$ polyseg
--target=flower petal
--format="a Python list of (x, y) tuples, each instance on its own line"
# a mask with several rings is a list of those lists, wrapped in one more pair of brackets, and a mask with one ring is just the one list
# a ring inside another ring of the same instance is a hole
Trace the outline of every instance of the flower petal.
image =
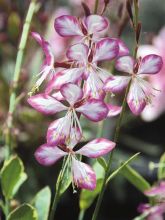
[(53, 89), (58, 90), (62, 87), (61, 86), (67, 83), (77, 83), (81, 78), (83, 74), (84, 70), (81, 68), (73, 68), (71, 69), (67, 69), (63, 70), (60, 72), (56, 73), (52, 79), (48, 84), (47, 88), (46, 89), (46, 93), (50, 93)]
[(119, 55), (119, 57), (129, 55), (129, 53), (130, 53), (128, 48), (124, 42), (122, 40), (118, 39), (117, 38), (119, 49), (118, 57)]
[(77, 108), (76, 107), (76, 111), (80, 112), (86, 117), (90, 120), (96, 122), (103, 120), (105, 117), (106, 119), (106, 117), (108, 113), (108, 109), (106, 105), (102, 100), (96, 99), (88, 99), (83, 105)]
[(91, 141), (80, 149), (81, 150), (76, 151), (77, 154), (81, 154), (88, 157), (92, 158), (96, 158), (106, 154), (114, 149), (114, 148), (116, 144), (113, 142), (107, 139), (103, 138), (99, 138), (95, 139)]
[(119, 57), (116, 62), (115, 66), (117, 70), (128, 73), (132, 74), (133, 73), (133, 69), (134, 67), (135, 61), (132, 57), (128, 56), (121, 56), (123, 57)]
[(39, 43), (42, 48), (44, 53), (46, 57), (46, 59), (44, 63), (44, 65), (47, 65), (51, 66), (49, 65), (53, 66), (54, 64), (54, 56), (51, 49), (49, 42), (46, 41), (41, 35), (36, 32), (31, 32), (32, 37)]
[(62, 15), (64, 16), (61, 16), (55, 19), (55, 21), (54, 25), (55, 29), (59, 35), (63, 37), (78, 36), (83, 36), (83, 34), (80, 27), (78, 19), (74, 16), (66, 15)]
[(163, 181), (157, 186), (155, 186), (151, 188), (150, 189), (145, 191), (144, 194), (148, 196), (161, 196), (159, 197), (164, 196), (165, 196), (165, 181)]
[(77, 187), (84, 189), (90, 190), (94, 190), (96, 186), (96, 176), (94, 170), (88, 165), (75, 159), (76, 158), (72, 158), (72, 171), (74, 183)]
[(38, 111), (44, 114), (54, 114), (58, 112), (60, 112), (64, 110), (67, 110), (67, 107), (62, 104), (62, 103), (58, 101), (54, 98), (48, 95), (44, 94), (38, 94), (34, 96), (32, 96), (27, 100), (30, 105)]
[(127, 102), (129, 106), (129, 107), (133, 114), (138, 115), (142, 112), (146, 105), (146, 96), (144, 92), (144, 91), (141, 86), (139, 86), (137, 79), (134, 79), (131, 84), (129, 92), (127, 98)]
[(122, 109), (122, 107), (120, 106), (116, 106), (111, 104), (107, 104), (107, 106), (109, 110), (107, 117), (113, 117), (118, 115), (118, 113), (119, 115)]
[(118, 93), (119, 93), (124, 90), (127, 86), (129, 82), (130, 79), (132, 79), (128, 76), (111, 76), (106, 82), (106, 83), (103, 89), (107, 92)]
[(138, 69), (138, 74), (154, 74), (158, 73), (161, 69), (163, 64), (162, 58), (160, 56), (152, 54), (145, 56), (142, 60), (140, 64), (139, 71)]
[(111, 60), (115, 58), (116, 57), (117, 57), (119, 50), (118, 44), (116, 40), (110, 38), (107, 38), (103, 39), (96, 43), (96, 48), (95, 53), (93, 58), (93, 62), (105, 60)]
[(88, 53), (89, 49), (88, 49), (87, 45), (86, 45), (82, 43), (78, 43), (80, 44), (75, 44), (69, 47), (69, 48), (66, 53), (67, 58), (70, 60), (72, 60), (80, 62), (86, 63), (88, 59)]
[(57, 161), (62, 157), (66, 155), (67, 155), (67, 153), (61, 150), (56, 146), (52, 146), (48, 144), (44, 144), (42, 145), (36, 150), (35, 155), (36, 160), (41, 164), (45, 166), (49, 166), (53, 164)]
[(66, 83), (68, 84), (64, 84), (61, 88), (60, 91), (63, 96), (66, 100), (67, 101), (69, 102), (72, 107), (77, 101), (82, 99), (83, 95), (82, 89), (76, 85), (71, 83)]
[(97, 15), (92, 15), (88, 16), (85, 20), (85, 22), (84, 22), (88, 32), (88, 34), (91, 34), (99, 32), (105, 30), (107, 27), (108, 29), (109, 22), (108, 24), (108, 20), (105, 17)]

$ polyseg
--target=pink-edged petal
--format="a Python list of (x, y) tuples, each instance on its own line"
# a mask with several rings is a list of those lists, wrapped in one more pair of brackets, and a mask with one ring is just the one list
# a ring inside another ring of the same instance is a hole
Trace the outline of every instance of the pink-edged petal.
[(144, 91), (141, 86), (139, 86), (137, 79), (134, 79), (131, 84), (129, 92), (127, 98), (127, 102), (129, 106), (129, 107), (133, 114), (138, 115), (142, 112), (145, 107), (147, 103), (146, 102), (146, 96)]
[(75, 84), (70, 83), (66, 83), (68, 84), (64, 84), (61, 88), (60, 91), (63, 96), (66, 100), (67, 101), (69, 102), (72, 107), (78, 100), (82, 99), (83, 95), (82, 89)]
[(154, 74), (158, 73), (161, 69), (163, 65), (163, 61), (161, 57), (157, 55), (153, 54), (151, 54), (146, 56), (142, 59), (142, 60), (140, 64), (139, 71), (138, 69), (138, 74)]
[(118, 39), (117, 38), (119, 49), (118, 57), (119, 55), (119, 57), (129, 55), (129, 53), (130, 53), (128, 48), (124, 42), (122, 40)]
[(55, 92), (50, 95), (55, 98), (55, 99), (59, 101), (63, 101), (64, 99), (64, 98), (60, 91), (56, 92)]
[(44, 60), (44, 65), (52, 66), (53, 68), (54, 62), (54, 56), (51, 49), (49, 42), (44, 39), (41, 35), (36, 32), (31, 32), (32, 37), (39, 43), (42, 48), (44, 53), (46, 57), (45, 62)]
[(96, 176), (94, 170), (88, 165), (75, 159), (76, 158), (72, 158), (72, 172), (74, 184), (79, 188), (90, 190), (94, 190), (96, 186)]
[(76, 107), (76, 111), (80, 112), (86, 117), (90, 120), (96, 122), (103, 120), (105, 117), (106, 119), (106, 117), (108, 113), (108, 109), (106, 105), (102, 100), (94, 99), (88, 99), (83, 105), (77, 108)]
[(57, 145), (58, 143), (65, 142), (65, 140), (69, 138), (70, 134), (71, 119), (70, 115), (66, 115), (65, 117), (58, 119), (51, 123), (49, 127), (48, 126), (47, 137), (47, 142), (54, 145)]
[(106, 85), (105, 83), (104, 89), (106, 92), (119, 93), (124, 90), (127, 86), (131, 78), (128, 76), (111, 76), (108, 80), (107, 78)]
[(165, 181), (163, 181), (157, 186), (155, 186), (151, 188), (150, 189), (145, 191), (144, 194), (148, 196), (160, 196), (160, 197), (164, 196), (165, 198)]
[(80, 149), (81, 150), (76, 151), (77, 154), (81, 154), (88, 157), (92, 158), (96, 158), (106, 154), (114, 149), (114, 148), (116, 144), (113, 142), (107, 139), (103, 138), (99, 138), (95, 139), (91, 141)]
[(104, 30), (108, 28), (109, 24), (108, 21), (105, 17), (97, 15), (92, 15), (88, 16), (85, 20), (85, 22), (84, 22), (88, 32), (88, 34), (91, 34), (99, 32)]
[(52, 146), (48, 144), (44, 144), (42, 145), (36, 150), (35, 155), (36, 160), (41, 164), (45, 166), (49, 166), (53, 164), (57, 161), (62, 157), (66, 155), (67, 155), (67, 153), (61, 150), (56, 146)]
[(55, 29), (59, 35), (63, 37), (78, 36), (83, 36), (83, 34), (80, 27), (78, 19), (74, 16), (66, 15), (62, 15), (64, 16), (61, 16), (55, 19), (55, 21), (54, 25)]
[(48, 95), (44, 94), (38, 94), (34, 96), (32, 96), (27, 100), (30, 105), (38, 111), (45, 114), (54, 114), (58, 112), (60, 112), (64, 110), (67, 110), (67, 107), (65, 106), (60, 102), (54, 98)]
[(117, 57), (119, 50), (118, 44), (116, 40), (110, 38), (107, 38), (103, 39), (96, 43), (96, 48), (95, 53), (93, 58), (93, 62), (105, 60), (111, 60), (115, 58), (116, 57)]
[(135, 60), (130, 56), (121, 56), (123, 57), (119, 57), (116, 62), (115, 66), (117, 70), (128, 73), (132, 74), (133, 73), (134, 63), (135, 65)]
[(67, 83), (77, 83), (81, 78), (83, 74), (84, 70), (85, 69), (79, 68), (74, 68), (70, 69), (67, 69), (63, 70), (60, 72), (56, 73), (52, 79), (48, 84), (47, 88), (46, 89), (46, 93), (50, 93), (53, 90), (58, 90), (62, 87), (61, 86)]
[(80, 44), (75, 44), (69, 47), (66, 53), (67, 58), (70, 60), (72, 60), (77, 61), (81, 63), (81, 62), (86, 63), (88, 59), (88, 53), (89, 49), (88, 49), (87, 45), (86, 45), (82, 43), (78, 43)]
[(121, 113), (122, 108), (123, 107), (110, 104), (107, 104), (108, 109), (109, 111), (107, 117), (112, 117), (116, 116)]

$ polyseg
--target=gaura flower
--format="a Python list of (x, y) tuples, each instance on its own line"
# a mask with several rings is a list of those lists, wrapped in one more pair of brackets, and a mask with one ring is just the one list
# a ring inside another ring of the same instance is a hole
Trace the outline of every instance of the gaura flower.
[(160, 203), (162, 204), (157, 204), (153, 206), (152, 206), (149, 204), (141, 204), (138, 208), (138, 210), (141, 214), (142, 212), (142, 215), (134, 219), (135, 220), (141, 219), (152, 220), (164, 220), (163, 214), (165, 213), (165, 203)]
[(144, 192), (145, 195), (152, 197), (156, 197), (159, 201), (162, 200), (165, 202), (165, 181), (161, 181), (157, 186), (155, 186)]
[(92, 49), (91, 49), (86, 45), (82, 43), (77, 44), (73, 45), (67, 50), (66, 55), (69, 61), (70, 63), (71, 61), (73, 67), (75, 68), (65, 69), (59, 72), (54, 75), (53, 79), (50, 81), (46, 90), (48, 93), (54, 89), (60, 89), (61, 85), (65, 83), (70, 82), (77, 83), (82, 77), (85, 79), (84, 86), (84, 90), (86, 95), (89, 96), (96, 98), (100, 98), (103, 94), (103, 92), (102, 88), (105, 82), (110, 75), (107, 71), (99, 67), (97, 63), (100, 61), (104, 61), (106, 60), (110, 61), (116, 57), (117, 57), (119, 50), (118, 44), (117, 40), (115, 40), (110, 38), (106, 38), (99, 41), (95, 44), (94, 43)]
[(90, 15), (82, 20), (81, 20), (74, 16), (64, 15), (55, 19), (54, 27), (58, 34), (63, 37), (70, 37), (77, 36), (81, 37), (84, 42), (88, 42), (91, 40), (92, 40), (93, 35), (97, 34), (99, 32), (103, 31), (108, 28), (109, 22), (108, 24), (108, 20), (105, 17), (97, 15)]
[(127, 76), (112, 76), (108, 79), (104, 88), (105, 91), (109, 91), (113, 93), (120, 92), (127, 87), (128, 84), (131, 79), (131, 84), (129, 92), (127, 98), (127, 102), (131, 110), (135, 115), (139, 115), (143, 110), (148, 103), (151, 103), (152, 98), (154, 95), (153, 93), (155, 89), (143, 78), (143, 74), (155, 74), (159, 72), (161, 70), (163, 62), (161, 57), (157, 55), (151, 54), (144, 57), (145, 58), (140, 58), (135, 61), (132, 57), (128, 56), (124, 56), (117, 59), (116, 64), (116, 68), (117, 70), (130, 74)]
[(34, 88), (32, 90), (31, 94), (37, 90), (40, 86), (44, 80), (48, 78), (51, 79), (55, 72), (54, 67), (54, 56), (51, 50), (51, 48), (49, 42), (46, 41), (42, 36), (35, 32), (32, 32), (31, 34), (34, 39), (39, 43), (45, 55), (45, 57), (41, 70), (37, 75), (39, 78), (35, 84)]
[(106, 154), (114, 149), (115, 145), (115, 143), (106, 139), (102, 138), (98, 138), (88, 143), (80, 149), (76, 151), (74, 150), (75, 142), (74, 144), (58, 146), (54, 146), (47, 144), (45, 144), (39, 147), (35, 153), (36, 158), (39, 163), (45, 166), (48, 166), (53, 164), (62, 157), (67, 155), (67, 162), (71, 169), (73, 181), (73, 184), (77, 187), (78, 187), (90, 190), (94, 190), (96, 186), (96, 176), (94, 170), (88, 165), (84, 163), (79, 161), (76, 157), (77, 154), (83, 155), (88, 157), (91, 158), (97, 158), (101, 156)]
[(83, 114), (87, 118), (92, 121), (97, 122), (104, 119), (108, 113), (108, 109), (105, 103), (101, 100), (90, 98), (84, 98), (82, 89), (76, 85), (71, 83), (63, 85), (60, 90), (62, 95), (67, 102), (67, 106), (53, 97), (49, 95), (45, 94), (39, 94), (32, 96), (28, 99), (28, 103), (34, 108), (38, 111), (44, 114), (49, 114), (47, 115), (55, 114), (62, 111), (66, 111), (67, 112), (65, 116), (55, 121), (49, 126), (47, 136), (47, 142), (55, 144), (66, 140), (70, 141), (71, 138), (78, 140), (82, 133), (81, 124), (80, 126), (79, 118), (78, 114)]

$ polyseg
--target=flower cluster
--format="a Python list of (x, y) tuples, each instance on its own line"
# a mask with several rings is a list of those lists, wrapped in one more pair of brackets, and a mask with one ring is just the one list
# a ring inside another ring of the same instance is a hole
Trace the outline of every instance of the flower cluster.
[(163, 180), (159, 185), (155, 186), (148, 190), (144, 192), (145, 195), (151, 197), (153, 197), (155, 200), (154, 205), (152, 206), (149, 204), (141, 204), (138, 209), (139, 212), (144, 214), (141, 215), (146, 219), (149, 220), (162, 220), (164, 219), (163, 215), (165, 212), (165, 183)]
[[(115, 147), (115, 143), (103, 138), (99, 138), (92, 141), (87, 144), (79, 150), (75, 150), (75, 145), (82, 140), (83, 133), (80, 121), (81, 114), (94, 123), (116, 115), (120, 113), (121, 107), (110, 104), (105, 102), (105, 97), (108, 92), (114, 93), (122, 90), (131, 82), (130, 90), (127, 99), (129, 107), (134, 114), (140, 114), (148, 102), (150, 102), (153, 95), (153, 90), (147, 81), (140, 77), (144, 74), (154, 74), (160, 71), (162, 64), (162, 60), (160, 56), (155, 55), (151, 55), (135, 60), (128, 55), (129, 51), (124, 42), (119, 39), (106, 37), (102, 37), (101, 33), (108, 29), (109, 23), (105, 17), (97, 15), (90, 15), (82, 19), (68, 15), (63, 15), (55, 19), (54, 26), (57, 33), (63, 37), (73, 37), (78, 42), (70, 46), (66, 52), (66, 59), (60, 63), (55, 62), (54, 56), (51, 50), (50, 44), (36, 32), (32, 32), (32, 37), (39, 43), (42, 48), (45, 55), (45, 59), (38, 79), (31, 94), (38, 90), (41, 84), (45, 81), (46, 85), (45, 91), (32, 96), (28, 99), (28, 103), (39, 112), (48, 115), (53, 115), (60, 112), (65, 112), (63, 116), (50, 124), (47, 133), (47, 142), (38, 148), (35, 154), (37, 161), (43, 165), (50, 165), (54, 163), (62, 157), (67, 155), (67, 162), (71, 169), (74, 185), (85, 189), (94, 190), (96, 183), (96, 177), (94, 172), (91, 167), (78, 160), (77, 154), (83, 155), (92, 158), (96, 158), (106, 154)], [(104, 61), (111, 61), (116, 59), (116, 69), (120, 71), (129, 73), (129, 76), (114, 76), (108, 71), (102, 68), (101, 63)]]

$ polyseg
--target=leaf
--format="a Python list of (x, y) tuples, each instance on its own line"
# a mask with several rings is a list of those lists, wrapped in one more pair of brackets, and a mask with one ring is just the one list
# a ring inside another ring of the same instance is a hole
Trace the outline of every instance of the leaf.
[[(69, 165), (69, 163), (64, 170), (62, 174), (62, 170), (60, 173), (58, 177), (56, 185), (56, 190), (57, 188), (60, 183), (60, 195), (61, 195), (67, 190), (70, 185), (72, 181), (71, 168)], [(61, 180), (61, 184), (60, 182)]]
[(106, 182), (106, 184), (120, 172), (121, 172), (123, 168), (127, 165), (139, 155), (141, 153), (137, 153), (135, 154), (126, 161), (117, 169), (109, 176)]
[(107, 165), (106, 160), (102, 157), (98, 157), (100, 158), (97, 158), (98, 163), (104, 168), (105, 171), (107, 167)]
[(161, 157), (159, 162), (158, 171), (158, 179), (160, 180), (165, 178), (165, 152)]
[(134, 169), (128, 165), (127, 165), (122, 169), (121, 174), (130, 182), (138, 189), (143, 192), (151, 187), (149, 183)]
[(97, 185), (95, 189), (95, 190), (92, 191), (86, 190), (83, 189), (80, 194), (80, 198), (79, 205), (81, 210), (84, 210), (90, 207), (96, 197), (99, 193), (101, 189), (103, 181), (103, 179), (98, 179), (97, 181)]
[(38, 216), (37, 212), (35, 208), (29, 204), (24, 204), (20, 206), (10, 213), (7, 219), (8, 220), (38, 220)]
[(9, 159), (10, 160), (5, 161), (1, 171), (1, 179), (2, 191), (4, 195), (7, 199), (11, 199), (16, 193), (20, 187), (27, 178), (27, 176), (25, 172), (24, 171), (24, 167), (22, 162), (20, 158), (16, 156), (13, 157)]
[(38, 192), (32, 202), (32, 204), (36, 209), (38, 213), (38, 220), (47, 220), (48, 218), (49, 212), (51, 201), (51, 192), (49, 187), (46, 187), (44, 188)]

